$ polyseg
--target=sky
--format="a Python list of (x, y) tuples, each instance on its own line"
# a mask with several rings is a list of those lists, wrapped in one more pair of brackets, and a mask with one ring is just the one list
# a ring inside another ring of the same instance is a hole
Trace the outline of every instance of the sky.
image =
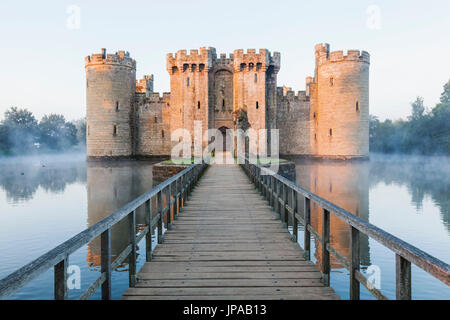
[(203, 46), (215, 47), (218, 53), (231, 53), (234, 49), (263, 48), (281, 52), (281, 67), (278, 77), (278, 86), (286, 85), (297, 91), (305, 89), (305, 78), (314, 73), (314, 44), (328, 42), (332, 51), (353, 49), (366, 50), (371, 54), (370, 77), (370, 113), (383, 120), (405, 118), (410, 114), (410, 103), (418, 96), (424, 97), (425, 105), (431, 108), (438, 102), (443, 85), (450, 79), (450, 0), (412, 1), (344, 1), (264, 1), (193, 1), (112, 1), (83, 1), (79, 0), (39, 1), (1, 0), (0, 5), (0, 120), (5, 111), (12, 106), (30, 109), (39, 120), (44, 114), (55, 113), (63, 114), (69, 121), (85, 117), (85, 84), (84, 57), (105, 48), (110, 53), (126, 49), (137, 62), (137, 77), (147, 74), (155, 74), (155, 92), (170, 92), (169, 76), (165, 68), (165, 54), (182, 49), (197, 49)]

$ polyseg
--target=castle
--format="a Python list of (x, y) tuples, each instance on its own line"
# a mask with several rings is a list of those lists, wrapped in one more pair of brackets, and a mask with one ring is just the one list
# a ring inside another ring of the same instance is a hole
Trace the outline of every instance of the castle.
[(171, 140), (171, 133), (178, 128), (185, 128), (193, 135), (195, 121), (201, 121), (203, 129), (214, 128), (226, 134), (226, 129), (237, 129), (244, 114), (249, 127), (255, 129), (279, 129), (280, 154), (330, 158), (367, 158), (369, 153), (369, 72), (370, 56), (366, 51), (352, 50), (330, 52), (329, 44), (317, 44), (315, 48), (315, 68), (314, 77), (306, 77), (306, 90), (297, 93), (286, 87), (277, 87), (277, 74), (280, 69), (280, 52), (272, 54), (266, 49), (235, 50), (233, 54), (217, 54), (213, 47), (203, 47), (199, 50), (180, 50), (175, 54), (167, 54), (167, 71), (170, 76), (170, 93), (159, 94), (153, 91), (153, 76), (144, 76), (142, 80), (136, 81), (136, 62), (127, 51), (119, 51), (114, 54), (107, 54), (105, 49), (100, 53), (85, 57), (87, 126), (87, 158), (92, 159), (167, 156), (171, 154), (171, 147), (180, 142)]

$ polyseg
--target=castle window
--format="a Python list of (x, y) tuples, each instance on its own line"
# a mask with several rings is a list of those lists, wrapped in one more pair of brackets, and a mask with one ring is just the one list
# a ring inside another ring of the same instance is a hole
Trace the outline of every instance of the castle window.
[(118, 129), (117, 125), (114, 125), (113, 128), (113, 136), (116, 136), (118, 131)]
[(172, 69), (172, 74), (174, 74), (178, 72), (178, 68), (175, 66), (173, 66)]
[(249, 63), (248, 70), (251, 71), (253, 70), (254, 66), (254, 64), (253, 63)]
[(197, 106), (199, 110), (200, 108), (201, 104), (200, 106), (200, 101), (198, 101)]
[(196, 64), (192, 64), (191, 66), (191, 70), (193, 73), (196, 69)]
[(245, 63), (241, 63), (240, 66), (240, 71), (244, 71), (246, 66), (246, 64)]
[(222, 103), (222, 110), (225, 110), (225, 101), (223, 98)]
[(257, 83), (257, 75), (255, 72), (254, 78), (254, 82)]
[(199, 72), (202, 72), (204, 69), (205, 65), (203, 64), (199, 64)]
[(189, 64), (183, 64), (183, 72), (184, 72), (189, 68)]
[(119, 110), (119, 103), (120, 102), (116, 101), (115, 110), (117, 113)]
[(329, 135), (332, 136), (332, 129), (330, 127), (329, 131)]
[(356, 112), (359, 112), (359, 101), (356, 101)]
[(89, 137), (90, 133), (90, 127), (88, 124), (87, 129), (87, 134)]
[(314, 136), (314, 140), (317, 140), (317, 134), (315, 132)]
[(259, 71), (262, 67), (262, 63), (257, 63), (256, 66), (256, 70)]
[(313, 116), (314, 120), (316, 117), (316, 113), (314, 111)]
[(190, 78), (188, 77), (186, 81), (187, 86), (191, 85), (190, 84)]
[(158, 120), (157, 117), (154, 117), (154, 123), (157, 123)]
[(162, 138), (164, 138), (164, 130), (162, 130), (161, 135), (162, 133)]
[(259, 107), (259, 103), (260, 102), (256, 101), (256, 109), (260, 108)]
[(329, 82), (330, 80), (330, 86), (333, 86), (334, 84), (334, 78), (332, 77), (331, 76)]
[(222, 79), (222, 88), (225, 88), (225, 81), (226, 80)]

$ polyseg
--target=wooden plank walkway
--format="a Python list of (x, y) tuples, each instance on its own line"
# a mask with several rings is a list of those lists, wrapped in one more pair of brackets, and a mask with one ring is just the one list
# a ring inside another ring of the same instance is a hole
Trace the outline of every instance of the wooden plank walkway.
[(238, 165), (212, 165), (205, 172), (172, 228), (165, 233), (163, 244), (158, 245), (154, 251), (152, 261), (144, 265), (138, 276), (136, 287), (127, 289), (121, 299), (148, 299), (153, 300), (182, 299), (218, 299), (223, 300), (232, 299), (340, 299), (331, 287), (326, 287), (320, 282), (321, 275), (317, 267), (311, 262), (303, 259), (303, 252), (298, 244), (292, 241), (289, 233), (277, 219), (276, 214), (258, 192)]

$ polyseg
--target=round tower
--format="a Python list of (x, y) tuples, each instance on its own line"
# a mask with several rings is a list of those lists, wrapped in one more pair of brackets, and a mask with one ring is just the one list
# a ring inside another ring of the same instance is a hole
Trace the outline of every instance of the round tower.
[(102, 53), (85, 57), (86, 84), (87, 156), (88, 160), (98, 159), (110, 157), (128, 157), (133, 155), (134, 119), (134, 103), (136, 88), (136, 62), (130, 56), (128, 52), (119, 51), (114, 54), (106, 54), (106, 49), (102, 49)]
[(311, 137), (313, 154), (319, 157), (340, 158), (366, 158), (369, 154), (369, 72), (370, 56), (366, 51), (348, 50), (346, 55), (341, 51), (330, 52), (328, 44), (317, 44), (315, 48), (316, 67), (315, 72), (315, 99), (311, 99), (312, 136)]

